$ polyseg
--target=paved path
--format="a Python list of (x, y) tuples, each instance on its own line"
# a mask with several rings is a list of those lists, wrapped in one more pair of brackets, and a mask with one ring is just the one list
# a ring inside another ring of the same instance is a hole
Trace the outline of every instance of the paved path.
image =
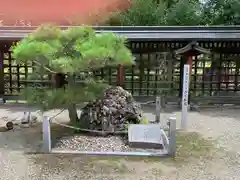
[[(175, 166), (170, 164), (151, 162), (153, 163), (130, 161), (113, 161), (109, 166), (109, 161), (101, 160), (93, 160), (86, 157), (72, 156), (35, 155), (27, 155), (22, 152), (39, 147), (39, 140), (41, 133), (38, 128), (18, 129), (13, 132), (1, 132), (0, 135), (0, 180), (47, 180), (54, 179), (58, 180), (71, 179), (71, 180), (78, 179), (84, 180), (91, 179), (114, 179), (129, 180), (134, 179), (141, 180), (155, 180), (153, 179), (176, 180), (238, 180), (240, 176), (240, 112), (237, 110), (224, 110), (224, 111), (216, 110), (189, 113), (189, 123), (188, 130), (200, 132), (205, 138), (209, 138), (216, 140), (216, 144), (220, 150), (220, 158), (212, 160), (202, 160), (199, 156), (199, 161), (183, 166)], [(12, 118), (21, 116), (24, 110), (19, 107), (0, 107), (0, 124), (4, 122), (4, 118)], [(59, 117), (59, 121), (64, 121), (67, 116), (66, 112)], [(144, 115), (148, 118), (155, 118), (151, 112)], [(169, 116), (169, 114), (162, 114), (162, 120)], [(177, 113), (178, 120), (181, 115)], [(57, 112), (50, 112), (49, 115)]]

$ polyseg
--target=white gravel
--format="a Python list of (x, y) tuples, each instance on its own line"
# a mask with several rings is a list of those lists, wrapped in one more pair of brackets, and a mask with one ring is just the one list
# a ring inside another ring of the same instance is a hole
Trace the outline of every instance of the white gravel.
[(65, 149), (70, 150), (98, 152), (146, 152), (164, 153), (166, 152), (161, 149), (155, 149), (147, 148), (149, 149), (138, 148), (132, 147), (127, 144), (127, 140), (126, 137), (112, 136), (102, 137), (98, 137), (82, 135), (74, 135), (76, 136), (72, 136), (59, 139), (55, 145), (54, 146), (54, 150), (60, 150)]
[[(240, 174), (240, 111), (236, 109), (226, 109), (222, 111), (214, 109), (213, 110), (203, 111), (201, 113), (195, 112), (189, 113), (189, 125), (188, 130), (200, 132), (206, 138), (210, 138), (216, 140), (216, 144), (219, 148), (217, 156), (211, 160), (200, 160), (181, 166), (165, 163), (153, 162), (149, 163), (141, 161), (114, 161), (110, 164), (105, 160), (90, 160), (86, 157), (68, 156), (40, 155), (27, 155), (22, 152), (27, 150), (36, 148), (39, 144), (39, 134), (34, 136), (34, 129), (17, 130), (12, 132), (8, 132), (0, 133), (0, 168), (0, 180), (50, 180), (54, 179), (58, 180), (71, 179), (71, 180), (78, 179), (84, 180), (91, 179), (112, 179), (131, 180), (131, 179), (144, 180), (156, 179), (171, 180), (239, 180)], [(0, 107), (0, 117), (8, 117), (19, 116), (20, 112), (19, 108), (4, 108)], [(67, 114), (63, 114), (58, 121), (66, 119)], [(151, 113), (144, 114), (149, 118), (154, 118)], [(178, 120), (181, 115), (177, 113)], [(56, 113), (52, 111), (50, 114)]]

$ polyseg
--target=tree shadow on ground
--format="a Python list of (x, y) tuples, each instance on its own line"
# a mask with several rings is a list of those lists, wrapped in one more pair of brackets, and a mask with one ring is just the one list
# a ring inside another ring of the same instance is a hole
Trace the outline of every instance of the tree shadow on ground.
[[(177, 136), (177, 154), (176, 158), (169, 158), (161, 159), (154, 157), (124, 157), (102, 156), (71, 155), (37, 154), (26, 154), (37, 167), (41, 170), (40, 174), (44, 174), (45, 172), (49, 172), (49, 169), (53, 169), (50, 171), (57, 174), (61, 172), (67, 174), (72, 172), (73, 170), (89, 176), (89, 180), (92, 176), (107, 177), (110, 175), (120, 175), (121, 177), (125, 176), (129, 177), (130, 174), (138, 174), (139, 172), (145, 174), (149, 173), (152, 174), (160, 174), (166, 171), (170, 173), (169, 169), (174, 168), (176, 169), (186, 163), (200, 160), (199, 158), (210, 160), (213, 153), (213, 146), (211, 141), (203, 139), (198, 133), (187, 133), (179, 132)], [(9, 149), (9, 151), (15, 150), (24, 152), (40, 150), (42, 143), (42, 124), (37, 122), (33, 127), (27, 128), (18, 128), (13, 131), (4, 132), (1, 136), (5, 137), (4, 141), (5, 147), (3, 148)], [(53, 145), (60, 138), (74, 135), (74, 130), (54, 124), (51, 124), (51, 129)], [(84, 179), (84, 178), (78, 177)]]
[[(34, 124), (28, 128), (24, 127), (22, 127), (19, 125), (14, 127), (14, 129), (9, 131), (5, 130), (5, 131), (0, 132), (2, 137), (1, 139), (1, 143), (4, 147), (5, 149), (14, 150), (18, 151), (19, 150), (27, 152), (37, 152), (41, 151), (42, 145), (42, 123), (37, 122), (39, 123)], [(74, 131), (71, 129), (54, 124), (51, 125), (51, 130), (52, 146), (54, 146), (57, 140), (62, 137), (70, 136), (74, 134)]]

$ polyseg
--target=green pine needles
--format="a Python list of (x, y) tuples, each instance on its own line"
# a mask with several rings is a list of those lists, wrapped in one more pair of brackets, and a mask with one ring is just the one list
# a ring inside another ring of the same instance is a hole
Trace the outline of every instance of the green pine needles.
[[(13, 56), (19, 63), (32, 64), (35, 66), (32, 74), (29, 79), (35, 80), (47, 75), (50, 79), (51, 83), (47, 85), (35, 86), (35, 82), (32, 86), (28, 86), (24, 91), (24, 95), (28, 103), (38, 106), (46, 110), (56, 108), (61, 108), (68, 107), (71, 105), (91, 101), (97, 98), (108, 85), (102, 81), (100, 82), (95, 79), (92, 72), (101, 68), (112, 66), (125, 65), (130, 65), (134, 64), (132, 53), (126, 46), (126, 39), (113, 33), (97, 33), (90, 27), (72, 27), (64, 30), (52, 25), (42, 25), (35, 31), (12, 47)], [(67, 77), (66, 82), (64, 86), (63, 85), (57, 86), (56, 77), (60, 74)], [(74, 81), (74, 76), (76, 75), (80, 76), (84, 81), (79, 84)]]

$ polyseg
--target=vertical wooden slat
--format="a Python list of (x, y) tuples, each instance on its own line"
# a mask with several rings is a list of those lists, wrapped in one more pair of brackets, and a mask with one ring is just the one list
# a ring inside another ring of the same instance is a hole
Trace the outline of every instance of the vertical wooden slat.
[(17, 64), (17, 92), (20, 92), (20, 66), (21, 65)]
[(173, 84), (173, 60), (172, 53), (168, 54), (167, 55), (167, 78), (169, 91), (167, 92), (169, 92), (168, 95), (171, 95), (171, 91), (173, 87), (172, 88)]
[(177, 56), (175, 60), (176, 62), (175, 64), (174, 62), (173, 75), (173, 79), (174, 95), (175, 95), (180, 97), (179, 93), (180, 79), (181, 76), (180, 71), (180, 67), (181, 59), (178, 57)]
[(144, 65), (143, 54), (140, 54), (139, 70), (139, 87), (138, 85), (139, 89), (139, 95), (142, 95), (142, 90), (143, 86), (142, 82), (143, 83), (144, 69)]
[(3, 60), (4, 62), (3, 53), (3, 52), (1, 48), (0, 50), (0, 97), (3, 97), (4, 95), (4, 65)]
[(221, 88), (222, 73), (222, 59), (223, 57), (221, 53), (220, 54), (220, 59), (218, 60), (218, 64), (217, 77), (217, 81), (218, 85), (217, 83), (217, 89), (219, 95)]
[[(28, 64), (27, 61), (24, 65), (24, 77), (25, 75), (24, 80), (25, 80), (24, 83), (24, 88), (28, 87), (27, 86), (27, 82), (26, 81), (28, 78), (28, 73), (29, 75), (28, 68)], [(51, 74), (48, 74), (48, 78), (50, 82), (51, 79)]]
[(134, 74), (135, 71), (134, 70), (135, 66), (133, 65), (131, 68), (131, 93), (134, 94), (134, 76), (135, 72)]
[(216, 65), (215, 61), (215, 57), (213, 53), (211, 56), (212, 65), (211, 63), (210, 74), (209, 82), (210, 80), (209, 84), (210, 82), (210, 86), (209, 91), (211, 97), (213, 94), (213, 78), (215, 71), (216, 67), (215, 63)]
[(158, 61), (160, 61), (156, 58), (159, 58), (157, 54), (156, 53), (155, 60), (155, 67), (156, 65), (155, 70), (155, 84), (154, 95), (157, 95), (158, 90), (158, 86), (159, 82), (158, 83), (159, 79), (159, 65)]
[(202, 62), (203, 65), (202, 70), (203, 74), (201, 75), (202, 77), (202, 81), (201, 92), (202, 94), (200, 95), (204, 96), (205, 92), (205, 75), (206, 77), (205, 72), (206, 72), (205, 69), (205, 58)]
[(194, 84), (195, 96), (197, 96), (198, 95), (196, 91), (198, 82), (198, 76), (197, 72), (198, 68), (198, 58), (195, 58), (194, 61)]
[(150, 65), (151, 62), (150, 55), (148, 52), (148, 59), (147, 72), (147, 96), (149, 96), (149, 92), (150, 78), (150, 70), (151, 66), (150, 68), (151, 64)]
[(225, 77), (226, 89), (227, 93), (229, 90), (229, 80), (230, 66), (230, 62), (231, 62), (228, 58), (227, 60), (226, 64), (227, 62), (225, 69), (225, 75), (226, 79)]
[(11, 53), (8, 52), (9, 57), (8, 62), (9, 60), (9, 80), (10, 92), (12, 95), (13, 91), (12, 85), (13, 87), (12, 78), (12, 60)]

